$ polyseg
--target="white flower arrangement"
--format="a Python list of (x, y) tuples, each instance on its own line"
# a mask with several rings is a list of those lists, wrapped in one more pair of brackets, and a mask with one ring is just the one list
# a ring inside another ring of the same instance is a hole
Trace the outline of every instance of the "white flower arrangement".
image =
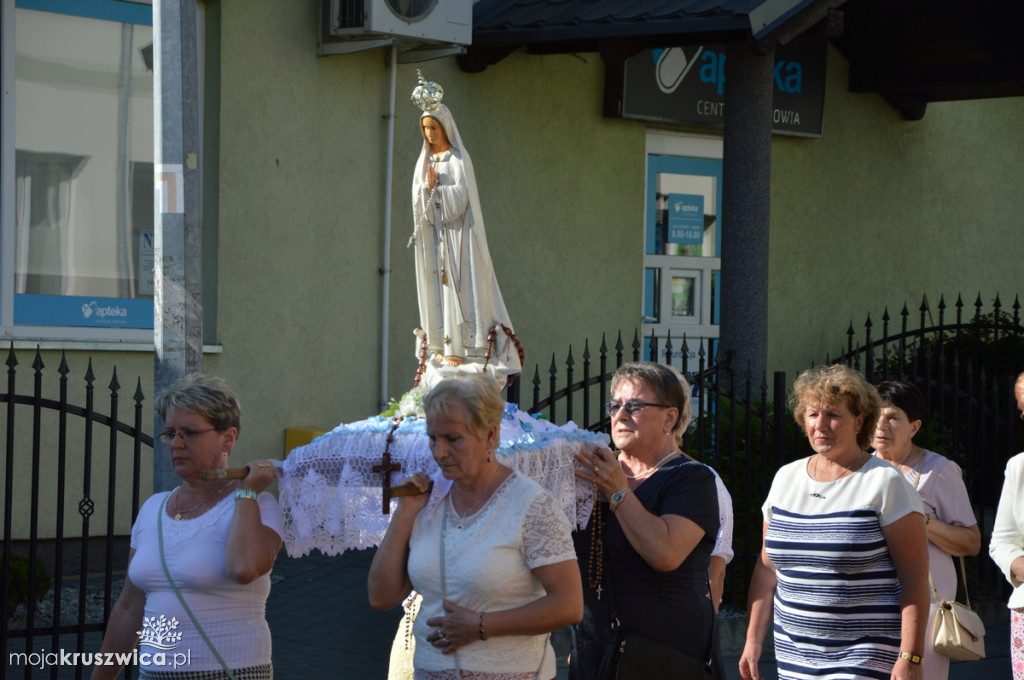
[(382, 417), (393, 418), (424, 418), (425, 414), (422, 403), (427, 391), (425, 387), (418, 386), (403, 395), (399, 401), (391, 399), (389, 403), (389, 408), (380, 414)]

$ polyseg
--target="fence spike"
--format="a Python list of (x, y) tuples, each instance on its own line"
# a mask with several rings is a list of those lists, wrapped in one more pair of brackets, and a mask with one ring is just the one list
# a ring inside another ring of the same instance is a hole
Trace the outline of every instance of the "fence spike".
[(62, 349), (61, 357), (61, 361), (58, 370), (61, 376), (60, 380), (63, 382), (67, 382), (67, 377), (70, 371), (66, 358), (66, 352)]
[(137, 388), (134, 394), (134, 399), (140, 407), (144, 400), (144, 394), (142, 389), (141, 380), (140, 376), (137, 381)]
[(980, 322), (981, 314), (981, 309), (983, 305), (980, 291), (976, 299), (975, 306), (976, 310), (975, 315), (975, 323)]
[[(649, 354), (653, 361), (658, 361), (658, 341), (652, 327), (650, 338), (648, 342)], [(634, 355), (634, 361), (640, 361), (639, 355), (635, 350)]]
[(91, 392), (94, 388), (93, 384), (95, 380), (95, 375), (93, 371), (92, 362), (91, 357), (88, 362), (87, 370), (84, 378), (87, 384), (87, 390)]
[(120, 386), (117, 376), (117, 371), (116, 366), (114, 366), (111, 380), (107, 387), (111, 392), (111, 396), (117, 396)]
[(13, 340), (10, 345), (9, 352), (6, 364), (9, 368), (9, 372), (12, 373), (14, 372), (14, 367), (18, 365), (18, 362), (15, 354), (13, 344)]

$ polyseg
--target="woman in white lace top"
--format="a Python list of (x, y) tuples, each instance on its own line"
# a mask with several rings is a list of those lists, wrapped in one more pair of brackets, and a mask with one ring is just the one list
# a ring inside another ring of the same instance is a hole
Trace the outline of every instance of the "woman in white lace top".
[[(464, 374), (439, 382), (424, 400), (431, 451), (448, 484), (437, 484), (428, 501), (428, 493), (401, 498), (371, 566), (368, 582), (370, 605), (383, 611), (400, 605), (414, 588), (424, 599), (414, 625), (415, 645), (414, 667), (416, 679), (460, 678), (478, 680), (549, 680), (555, 677), (555, 657), (547, 634), (579, 620), (582, 615), (582, 588), (571, 537), (571, 527), (558, 502), (535, 482), (498, 463), (495, 454), (504, 405), (496, 382), (486, 374)], [(430, 482), (425, 474), (418, 473), (404, 481), (426, 491)]]
[[(129, 564), (123, 591), (111, 613), (101, 650), (129, 655), (138, 641), (138, 661), (141, 680), (228, 679), (227, 668), (237, 680), (272, 680), (270, 631), (264, 616), (265, 604), (270, 588), (269, 574), (281, 544), (281, 517), (276, 499), (264, 491), (274, 480), (274, 465), (264, 460), (249, 462), (247, 476), (240, 481), (202, 481), (199, 470), (225, 467), (240, 429), (240, 409), (234, 392), (221, 379), (197, 377), (182, 380), (158, 396), (156, 407), (166, 425), (159, 437), (166, 443), (174, 471), (183, 483), (171, 492), (156, 493), (144, 503), (132, 528)], [(117, 677), (122, 667), (95, 665), (92, 680)]]

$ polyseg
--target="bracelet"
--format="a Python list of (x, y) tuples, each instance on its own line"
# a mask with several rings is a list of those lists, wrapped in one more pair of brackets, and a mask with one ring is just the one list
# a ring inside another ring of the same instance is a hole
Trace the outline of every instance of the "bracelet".
[(628, 494), (632, 492), (632, 488), (626, 487), (613, 493), (609, 500), (609, 509), (611, 512), (615, 512), (617, 508), (623, 501)]
[(234, 494), (234, 498), (236, 502), (241, 499), (247, 499), (255, 501), (258, 503), (259, 493), (253, 490), (244, 488), (236, 490)]
[(479, 640), (486, 640), (485, 631), (485, 612), (481, 611), (479, 615)]
[(922, 657), (918, 655), (908, 652), (901, 650), (899, 654), (899, 658), (908, 660), (911, 664), (918, 665), (922, 664)]

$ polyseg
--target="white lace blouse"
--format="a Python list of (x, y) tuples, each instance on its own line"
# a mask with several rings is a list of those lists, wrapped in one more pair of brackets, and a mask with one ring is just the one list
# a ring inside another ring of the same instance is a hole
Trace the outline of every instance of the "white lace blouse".
[(532, 680), (540, 667), (540, 678), (552, 678), (556, 674), (554, 652), (546, 636), (505, 636), (492, 638), (461, 648), (456, 655), (443, 655), (425, 640), (431, 629), (425, 622), (433, 617), (443, 615), (441, 583), (441, 541), (444, 534), (445, 598), (476, 611), (498, 611), (516, 608), (542, 597), (546, 593), (532, 569), (576, 558), (571, 537), (571, 527), (558, 502), (531, 479), (513, 472), (480, 511), (462, 519), (446, 500), (423, 511), (416, 520), (410, 541), (409, 572), (413, 587), (424, 599), (414, 625), (416, 640), (414, 664), (416, 678), (426, 680), (453, 678), (457, 655), (463, 680)]

